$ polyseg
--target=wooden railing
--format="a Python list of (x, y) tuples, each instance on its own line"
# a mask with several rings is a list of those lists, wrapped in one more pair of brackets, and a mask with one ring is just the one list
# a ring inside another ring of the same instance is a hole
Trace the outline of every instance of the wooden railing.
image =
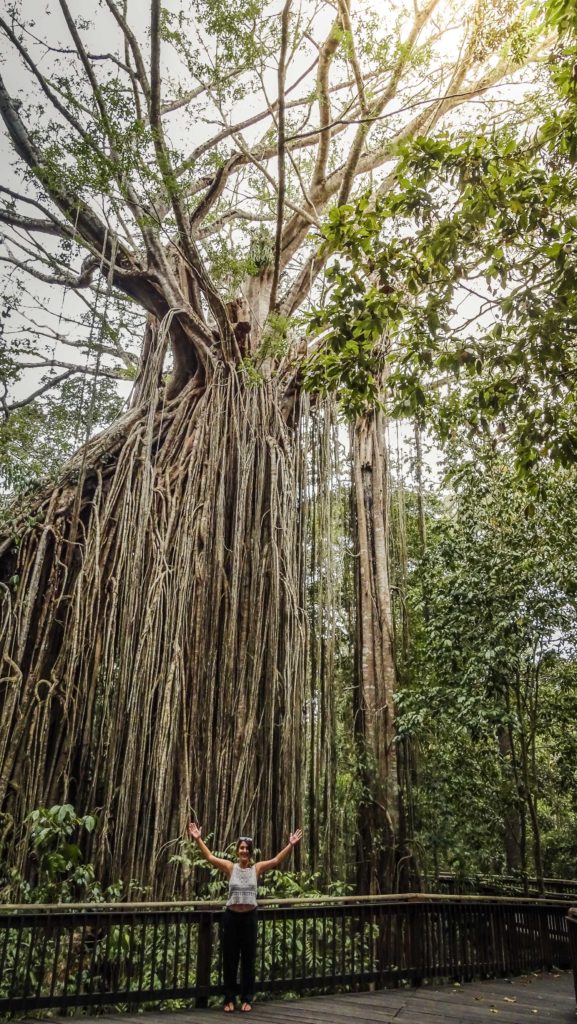
[[(387, 985), (406, 980), (416, 983), (428, 978), (468, 979), (570, 965), (566, 904), (560, 902), (412, 895), (321, 900), (265, 901), (260, 905), (256, 989), (265, 993), (329, 991)], [(0, 1012), (27, 1011), (44, 1008), (91, 1007), (129, 1009), (145, 1004), (159, 1006), (172, 999), (201, 1006), (223, 992), (218, 931), (223, 907), (206, 904), (159, 904), (24, 906), (0, 906)]]

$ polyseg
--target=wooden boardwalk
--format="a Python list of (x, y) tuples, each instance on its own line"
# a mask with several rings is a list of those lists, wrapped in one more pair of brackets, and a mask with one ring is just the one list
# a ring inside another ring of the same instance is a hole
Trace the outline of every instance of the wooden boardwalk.
[(480, 1024), (492, 1021), (508, 1024), (522, 1024), (541, 1020), (559, 1024), (575, 1024), (577, 1015), (573, 977), (569, 972), (538, 973), (509, 980), (500, 979), (460, 984), (428, 985), (419, 988), (393, 989), (371, 993), (311, 997), (292, 1001), (255, 1002), (252, 1014), (236, 1013), (225, 1017), (221, 1009), (196, 1010), (83, 1017), (82, 1024), (147, 1024), (215, 1024), (220, 1020), (254, 1020), (261, 1024), (393, 1024)]

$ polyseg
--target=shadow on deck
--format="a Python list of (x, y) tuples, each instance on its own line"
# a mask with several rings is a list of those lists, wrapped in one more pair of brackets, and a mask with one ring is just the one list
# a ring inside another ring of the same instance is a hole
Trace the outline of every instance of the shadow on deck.
[(398, 988), (365, 993), (310, 997), (292, 1001), (255, 1002), (252, 1016), (238, 1013), (225, 1018), (221, 1009), (185, 1010), (174, 1013), (168, 1012), (82, 1018), (82, 1023), (115, 1024), (214, 1024), (220, 1019), (252, 1019), (262, 1024), (378, 1024), (477, 1024), (487, 1021), (520, 1024), (542, 1020), (558, 1024), (568, 1024), (576, 1021), (575, 994), (571, 972), (536, 973), (514, 978), (441, 985), (424, 985), (418, 988)]

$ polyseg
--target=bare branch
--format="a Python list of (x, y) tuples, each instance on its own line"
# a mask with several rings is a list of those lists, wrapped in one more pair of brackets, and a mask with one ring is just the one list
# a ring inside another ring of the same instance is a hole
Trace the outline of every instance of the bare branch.
[[(284, 151), (298, 180), (306, 206), (311, 210), (316, 222), (318, 222), (318, 214), (315, 208), (314, 203), (311, 199), (309, 190), (303, 179), (300, 168), (297, 162), (294, 158), (291, 148), (286, 146), (286, 130), (284, 130), (283, 136), (285, 140)], [(266, 89), (266, 85), (261, 74), (259, 74), (262, 89), (268, 104), (271, 116), (278, 136), (279, 130), (279, 124), (275, 114), (275, 108), (279, 105), (276, 100), (272, 105), (268, 99)], [(284, 104), (285, 111), (293, 104)], [(294, 101), (295, 104), (302, 105), (300, 101)], [(310, 112), (312, 104), (308, 104)]]
[[(242, 167), (252, 163), (262, 171), (262, 163), (274, 159), (277, 155), (277, 147), (262, 144), (258, 144), (250, 149), (244, 142), (240, 144), (237, 137), (236, 140), (241, 152), (231, 157), (231, 173)], [(286, 139), (286, 150), (287, 154), (315, 147), (320, 140), (321, 134), (318, 129), (314, 129), (309, 133), (304, 133), (295, 140), (290, 137)], [(210, 176), (206, 175), (196, 180), (187, 190), (186, 194), (192, 196), (211, 186), (216, 176)], [(344, 132), (347, 127), (346, 119), (341, 119), (332, 131), (333, 137)]]
[(69, 230), (68, 225), (61, 222), (55, 217), (53, 212), (46, 206), (38, 200), (30, 196), (24, 195), (14, 191), (8, 187), (0, 185), (0, 193), (7, 195), (14, 200), (34, 207), (42, 212), (48, 219), (52, 220), (54, 224), (62, 228), (62, 230)]
[[(374, 120), (380, 115), (396, 93), (403, 73), (418, 38), (425, 24), (438, 4), (440, 0), (429, 0), (428, 4), (415, 18), (407, 40), (402, 49), (393, 70), (387, 89), (370, 111), (370, 115)], [(342, 172), (340, 189), (337, 201), (338, 205), (342, 205), (347, 201), (369, 130), (369, 125), (366, 121), (360, 125), (350, 149), (347, 160)]]
[(280, 306), (280, 313), (285, 316), (291, 316), (302, 304), (311, 290), (312, 285), (326, 264), (328, 258), (328, 254), (319, 255), (318, 251), (314, 252), (304, 264)]
[(278, 85), (278, 186), (276, 230), (274, 248), (274, 263), (269, 306), (270, 311), (275, 308), (280, 271), (281, 246), (284, 212), (284, 205), (286, 185), (285, 152), (285, 105), (286, 58), (288, 46), (288, 34), (291, 0), (286, 0), (283, 8), (281, 20), (281, 44), (277, 77)]
[[(428, 108), (413, 119), (383, 146), (362, 158), (359, 165), (359, 174), (376, 169), (390, 159), (394, 147), (400, 143), (432, 129), (446, 113), (466, 102), (473, 102), (475, 98), (496, 87), (502, 79), (515, 68), (509, 60), (503, 59), (492, 69), (482, 76), (465, 91), (449, 94), (429, 100), (427, 106), (433, 103), (434, 109), (432, 113)], [(386, 193), (392, 182), (393, 176), (388, 174), (379, 187), (379, 193)], [(424, 101), (416, 101), (397, 111), (414, 109), (424, 105)]]
[[(227, 125), (218, 133), (195, 148), (189, 155), (175, 170), (176, 177), (180, 177), (190, 168), (207, 152), (211, 151), (224, 140), (258, 123), (271, 115), (278, 108), (278, 100), (265, 109), (233, 125)], [(283, 94), (287, 97), (313, 69), (317, 63), (316, 59)], [(302, 106), (309, 101), (300, 99), (284, 105), (286, 109)], [(202, 91), (207, 91), (204, 87)]]
[(198, 204), (190, 217), (189, 226), (193, 238), (198, 236), (198, 231), (197, 227), (204, 219), (214, 204), (222, 194), (225, 188), (227, 181), (232, 169), (238, 162), (238, 157), (234, 156), (218, 170), (202, 200)]
[(10, 413), (19, 408), (23, 408), (48, 391), (62, 383), (79, 372), (78, 368), (73, 370), (69, 369), (60, 374), (52, 378), (36, 390), (21, 400), (17, 400), (5, 406), (7, 412)]
[[(240, 135), (234, 138), (245, 157), (244, 162), (253, 164), (267, 180), (275, 192), (278, 192), (278, 184), (274, 177), (266, 168), (264, 161), (271, 159), (276, 155), (276, 150), (266, 149), (262, 155), (250, 150)], [(289, 200), (285, 196), (284, 205), (289, 208), (298, 216), (305, 220), (309, 224), (320, 228), (320, 223), (313, 213), (306, 210)], [(240, 159), (236, 164), (240, 164)]]
[(4, 337), (19, 336), (28, 332), (36, 339), (44, 338), (53, 344), (57, 342), (67, 347), (87, 353), (88, 351), (110, 356), (121, 359), (127, 369), (137, 368), (140, 361), (138, 356), (130, 352), (117, 342), (113, 345), (107, 345), (101, 342), (87, 339), (77, 339), (73, 340), (62, 333), (41, 327), (30, 317), (23, 317), (32, 327), (21, 328), (4, 332)]
[[(69, 55), (78, 56), (78, 49), (51, 46), (47, 41), (34, 34), (26, 24), (20, 24), (20, 28), (31, 38), (37, 43), (41, 45), (46, 52), (67, 56)], [(119, 68), (129, 74), (131, 73), (131, 69), (119, 59), (115, 54), (111, 53), (98, 54), (89, 52), (88, 57), (90, 61), (99, 62), (104, 62), (108, 61), (115, 64)]]
[(151, 0), (151, 18), (150, 27), (151, 49), (150, 72), (150, 115), (151, 123), (155, 132), (160, 132), (161, 101), (160, 68), (160, 18), (161, 8), (158, 0)]
[[(447, 112), (464, 103), (473, 101), (478, 96), (494, 88), (514, 67), (510, 61), (503, 59), (492, 69), (481, 77), (466, 90), (412, 102), (391, 112), (380, 114), (379, 121), (419, 107), (426, 108), (414, 118), (382, 146), (360, 158), (355, 175), (367, 173), (376, 169), (392, 158), (397, 144), (432, 130), (438, 122)], [(327, 262), (328, 252), (321, 258), (316, 251), (306, 262), (281, 304), (283, 315), (291, 315), (303, 302), (312, 284)], [(337, 192), (340, 186), (341, 167), (325, 182), (325, 201)], [(377, 194), (385, 194), (394, 184), (396, 172), (392, 171), (380, 184)], [(460, 84), (469, 66), (467, 63), (461, 74), (452, 76), (452, 84)], [(303, 229), (303, 235), (309, 229)]]
[(59, 237), (65, 237), (70, 238), (74, 237), (71, 229), (67, 226), (63, 225), (59, 226), (54, 220), (43, 220), (26, 217), (20, 214), (3, 209), (0, 209), (0, 222), (15, 227), (17, 227), (29, 232), (37, 232)]
[(0, 256), (0, 262), (8, 263), (25, 272), (37, 279), (45, 283), (58, 285), (75, 289), (88, 287), (91, 283), (95, 272), (98, 267), (98, 262), (95, 258), (91, 258), (88, 264), (79, 275), (69, 275), (65, 274), (57, 275), (46, 274), (36, 268), (29, 265), (27, 261), (23, 260), (21, 261), (11, 257)]
[(144, 242), (156, 255), (158, 260), (160, 248), (155, 234), (147, 219), (141, 217), (142, 205), (130, 184), (129, 180), (124, 174), (120, 166), (116, 150), (114, 135), (108, 112), (103, 98), (102, 93), (90, 61), (89, 57), (68, 7), (67, 0), (59, 0), (66, 22), (92, 90), (102, 121), (110, 147), (110, 161), (122, 195), (128, 203), (132, 213), (140, 227)]
[(160, 111), (162, 115), (169, 113), (182, 108), (206, 91), (206, 86), (200, 85), (188, 91), (183, 97), (178, 97), (171, 101), (167, 101), (161, 104)]
[[(140, 122), (144, 124), (148, 121), (148, 116), (144, 113), (141, 100), (141, 93), (139, 87), (139, 79), (132, 66), (131, 59), (131, 50), (129, 41), (125, 33), (124, 36), (124, 49), (125, 61), (130, 78), (137, 117)], [(126, 12), (126, 0), (125, 1), (125, 14)]]
[(224, 213), (211, 223), (199, 229), (195, 236), (197, 240), (201, 240), (214, 234), (221, 230), (226, 223), (232, 220), (241, 220), (251, 222), (271, 223), (276, 221), (276, 216), (272, 214), (255, 213), (237, 208), (233, 208), (224, 212)]
[(66, 0), (58, 0), (68, 28), (76, 47), (77, 52), (91, 87), (96, 103), (98, 107), (109, 142), (112, 146), (113, 141), (111, 135), (110, 124), (106, 107), (103, 101), (101, 91), (89, 58), (75, 23), (70, 13)]
[(35, 77), (44, 93), (61, 116), (66, 120), (91, 148), (99, 152), (92, 139), (81, 124), (60, 101), (58, 97), (42, 74), (37, 66), (10, 27), (4, 20), (0, 17), (0, 27), (20, 55), (31, 72)]
[(113, 0), (105, 0), (106, 3), (122, 31), (134, 60), (136, 69), (136, 79), (139, 83), (148, 107), (150, 100), (150, 86), (143, 57), (138, 42), (125, 17), (119, 10)]
[(124, 370), (103, 366), (100, 364), (92, 367), (88, 365), (82, 366), (58, 359), (50, 359), (33, 362), (16, 362), (18, 369), (34, 369), (65, 368), (75, 373), (106, 377), (110, 379), (121, 380), (127, 379)]

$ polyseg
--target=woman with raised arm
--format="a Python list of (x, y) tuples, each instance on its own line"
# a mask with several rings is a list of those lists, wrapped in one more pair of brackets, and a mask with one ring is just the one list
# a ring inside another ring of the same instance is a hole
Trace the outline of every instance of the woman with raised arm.
[(208, 863), (222, 872), (229, 879), (229, 896), (223, 917), (222, 943), (225, 995), (224, 1012), (233, 1012), (235, 1008), (239, 959), (241, 968), (241, 1012), (251, 1012), (253, 1000), (257, 934), (256, 901), (258, 879), (267, 871), (279, 867), (303, 836), (302, 829), (297, 829), (289, 838), (288, 844), (274, 858), (253, 863), (253, 838), (241, 835), (236, 845), (237, 862), (215, 857), (202, 840), (201, 829), (195, 822), (188, 825), (189, 836), (195, 841), (202, 855)]

